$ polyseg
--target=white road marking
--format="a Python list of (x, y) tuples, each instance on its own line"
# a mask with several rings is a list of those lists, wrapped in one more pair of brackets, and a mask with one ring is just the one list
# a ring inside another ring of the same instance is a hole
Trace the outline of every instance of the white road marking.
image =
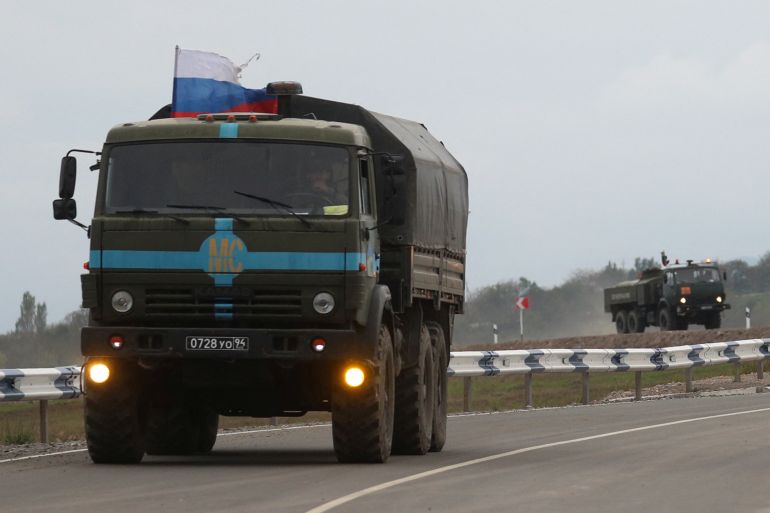
[(756, 413), (769, 412), (770, 408), (762, 408), (750, 410), (688, 419), (644, 426), (573, 439), (532, 446), (441, 467), (372, 486), (344, 496), (310, 509), (305, 513), (323, 513), (360, 498), (394, 487), (461, 468), (543, 449), (555, 447), (649, 430), (709, 420)]

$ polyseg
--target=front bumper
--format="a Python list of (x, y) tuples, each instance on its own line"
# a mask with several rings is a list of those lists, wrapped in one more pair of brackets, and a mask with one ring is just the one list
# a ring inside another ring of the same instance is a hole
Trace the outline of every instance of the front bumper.
[[(144, 358), (185, 359), (260, 360), (276, 360), (329, 361), (368, 357), (364, 331), (319, 329), (286, 330), (214, 328), (149, 328), (129, 326), (105, 327), (84, 327), (81, 332), (81, 349), (84, 356), (133, 359)], [(188, 337), (235, 337), (248, 339), (248, 350), (205, 349), (187, 349)], [(326, 339), (326, 348), (320, 353), (312, 349), (311, 340), (318, 337)], [(110, 337), (120, 335), (125, 341), (120, 349), (114, 349), (110, 344)]]
[(731, 308), (730, 304), (722, 303), (716, 303), (712, 304), (704, 304), (700, 305), (694, 304), (678, 304), (676, 310), (678, 316), (687, 317), (695, 317), (712, 313), (713, 312), (721, 312)]

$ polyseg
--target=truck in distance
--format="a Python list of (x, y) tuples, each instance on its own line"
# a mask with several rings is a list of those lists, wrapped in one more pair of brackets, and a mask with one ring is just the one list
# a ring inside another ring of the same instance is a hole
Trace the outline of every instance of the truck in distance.
[(202, 114), (196, 118), (169, 118), (167, 107), (147, 121), (121, 124), (110, 130), (100, 154), (97, 198), (90, 228), (76, 220), (75, 186), (76, 162), (70, 152), (62, 160), (59, 197), (54, 203), (54, 216), (87, 228), (90, 240), (88, 271), (82, 275), (83, 307), (90, 310), (90, 322), (80, 335), (84, 357), (86, 438), (91, 459), (96, 463), (139, 462), (145, 454), (189, 454), (210, 452), (216, 437), (219, 415), (263, 417), (300, 416), (309, 411), (331, 411), (334, 450), (339, 461), (384, 462), (391, 453), (418, 454), (441, 450), (446, 438), (447, 371), (454, 316), (463, 312), (468, 204), (466, 171), (422, 124), (373, 112), (359, 106), (304, 96), (298, 83), (268, 84), (268, 94), (278, 95), (278, 115), (255, 113)]
[(618, 333), (642, 333), (647, 326), (657, 326), (662, 330), (686, 330), (690, 324), (701, 324), (707, 329), (718, 329), (721, 325), (721, 313), (730, 306), (727, 302), (724, 287), (725, 273), (720, 271), (716, 263), (709, 259), (699, 263), (689, 259), (683, 265), (678, 262), (671, 264), (665, 254), (661, 253), (663, 268), (653, 268), (642, 271), (638, 279), (620, 283), (604, 290), (604, 311), (611, 314)]

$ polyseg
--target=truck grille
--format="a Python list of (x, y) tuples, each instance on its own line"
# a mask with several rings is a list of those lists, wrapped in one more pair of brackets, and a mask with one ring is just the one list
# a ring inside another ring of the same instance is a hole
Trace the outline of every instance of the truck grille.
[(300, 317), (302, 312), (301, 290), (250, 290), (245, 295), (240, 288), (239, 294), (232, 297), (218, 298), (196, 294), (194, 289), (147, 289), (145, 299), (145, 311), (147, 316), (170, 317), (185, 317), (214, 316), (217, 304), (226, 303), (233, 306), (227, 310), (232, 311), (234, 317), (244, 319), (253, 318)]

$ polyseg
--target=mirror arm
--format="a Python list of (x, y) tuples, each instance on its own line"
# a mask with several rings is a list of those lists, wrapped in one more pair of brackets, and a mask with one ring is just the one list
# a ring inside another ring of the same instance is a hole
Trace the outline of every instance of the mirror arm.
[(82, 153), (93, 154), (99, 156), (101, 155), (101, 152), (94, 151), (88, 150), (76, 149), (72, 149), (67, 152), (66, 156), (68, 156), (69, 157), (71, 153), (77, 152)]
[(90, 227), (83, 224), (76, 220), (72, 219), (67, 219), (68, 221), (77, 226), (85, 230), (89, 236), (90, 238)]

